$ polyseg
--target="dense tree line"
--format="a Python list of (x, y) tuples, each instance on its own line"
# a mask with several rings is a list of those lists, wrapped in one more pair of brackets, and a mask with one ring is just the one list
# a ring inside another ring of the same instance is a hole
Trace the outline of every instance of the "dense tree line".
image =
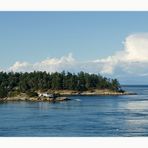
[(7, 96), (9, 92), (17, 91), (21, 92), (25, 92), (41, 90), (46, 90), (50, 89), (55, 90), (59, 89), (62, 90), (72, 90), (83, 91), (93, 89), (110, 89), (116, 91), (120, 91), (120, 85), (117, 79), (109, 79), (100, 75), (101, 74), (95, 75), (97, 74), (90, 74), (82, 72), (76, 73), (78, 74), (67, 72), (66, 74), (64, 71), (60, 73), (57, 72), (53, 73), (42, 72), (38, 71), (33, 71), (35, 72), (26, 73), (28, 72), (22, 73), (18, 73), (10, 72), (8, 73), (4, 72), (0, 72), (0, 97), (5, 97)]

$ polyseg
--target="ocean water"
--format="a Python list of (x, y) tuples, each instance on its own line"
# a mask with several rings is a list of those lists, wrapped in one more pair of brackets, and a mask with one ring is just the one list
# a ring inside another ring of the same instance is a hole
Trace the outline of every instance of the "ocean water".
[(138, 95), (116, 96), (85, 96), (69, 97), (72, 99), (71, 101), (55, 103), (41, 102), (16, 102), (0, 103), (0, 136), (3, 137), (52, 137), (106, 137), (141, 136), (148, 136), (148, 86), (129, 86), (123, 88), (126, 90), (138, 93)]

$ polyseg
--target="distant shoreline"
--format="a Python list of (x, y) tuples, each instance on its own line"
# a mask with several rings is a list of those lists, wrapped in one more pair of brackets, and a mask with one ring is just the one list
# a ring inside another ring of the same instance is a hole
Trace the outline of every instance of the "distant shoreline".
[(58, 97), (54, 98), (42, 97), (37, 96), (33, 97), (26, 96), (28, 95), (26, 93), (22, 93), (16, 96), (10, 97), (1, 98), (0, 101), (24, 101), (45, 102), (45, 101), (49, 102), (53, 102), (66, 101), (71, 100), (67, 97), (74, 96), (112, 96), (129, 95), (136, 95), (136, 93), (132, 92), (121, 92), (113, 91), (106, 89), (102, 90), (97, 89), (93, 90), (85, 91), (79, 92), (81, 91), (65, 90), (49, 90), (46, 92), (53, 94), (58, 94)]
[(60, 96), (114, 96), (129, 95), (137, 95), (137, 93), (131, 92), (126, 92), (124, 93), (107, 93), (93, 94), (84, 94), (86, 93), (80, 94), (66, 94), (64, 95), (64, 94)]
[(121, 87), (148, 87), (148, 85), (137, 84), (133, 85), (131, 84), (129, 85), (121, 85)]

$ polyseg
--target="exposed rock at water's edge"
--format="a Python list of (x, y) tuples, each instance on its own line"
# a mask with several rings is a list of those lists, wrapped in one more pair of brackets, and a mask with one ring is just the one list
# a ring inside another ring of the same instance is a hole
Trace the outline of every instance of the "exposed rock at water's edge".
[(107, 96), (111, 96), (128, 95), (137, 95), (137, 94), (133, 92), (129, 92), (123, 91), (125, 92), (118, 92), (112, 91), (105, 89), (107, 90), (101, 90), (85, 91), (81, 92), (77, 91), (59, 90), (55, 90), (54, 93), (57, 94), (58, 92), (59, 96), (53, 97), (47, 97), (41, 96), (43, 97), (38, 96), (34, 97), (28, 97), (25, 93), (17, 95), (18, 96), (4, 98), (0, 98), (0, 101), (4, 102), (7, 101), (24, 101), (41, 102), (56, 102), (65, 101), (72, 100), (68, 97), (71, 96), (104, 96), (102, 95)]
[(30, 97), (24, 97), (18, 96), (16, 97), (12, 97), (4, 98), (0, 98), (0, 101), (4, 101), (2, 102), (9, 101), (27, 101), (42, 102), (46, 102), (44, 101), (50, 102), (54, 102), (65, 101), (72, 100), (67, 97), (62, 97), (52, 98), (38, 97), (32, 97), (28, 98)]

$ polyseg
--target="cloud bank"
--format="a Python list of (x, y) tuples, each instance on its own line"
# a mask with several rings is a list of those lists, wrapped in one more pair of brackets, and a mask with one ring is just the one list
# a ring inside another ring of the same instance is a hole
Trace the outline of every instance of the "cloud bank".
[(139, 75), (139, 76), (148, 74), (148, 33), (141, 33), (137, 34), (134, 34), (129, 36), (125, 39), (124, 46), (123, 50), (121, 50), (115, 53), (115, 54), (104, 59), (99, 59), (94, 62), (98, 63), (102, 62), (103, 66), (104, 65), (102, 70), (101, 71), (102, 73), (111, 74), (126, 74), (124, 73)]
[(7, 71), (22, 72), (26, 72), (24, 71), (30, 72), (36, 70), (34, 71), (39, 71), (56, 72), (56, 71), (60, 72), (64, 70), (67, 71), (75, 72), (84, 71), (91, 73), (100, 73), (105, 75), (116, 76), (123, 78), (126, 77), (130, 77), (134, 76), (143, 77), (148, 76), (148, 33), (139, 33), (130, 35), (125, 39), (124, 44), (124, 48), (115, 53), (115, 54), (108, 57), (104, 58), (95, 59), (91, 61), (85, 61), (81, 62), (76, 60), (71, 53), (67, 55), (60, 58), (48, 58), (42, 61), (34, 63), (22, 62), (18, 61), (11, 66), (11, 67), (7, 69)]

